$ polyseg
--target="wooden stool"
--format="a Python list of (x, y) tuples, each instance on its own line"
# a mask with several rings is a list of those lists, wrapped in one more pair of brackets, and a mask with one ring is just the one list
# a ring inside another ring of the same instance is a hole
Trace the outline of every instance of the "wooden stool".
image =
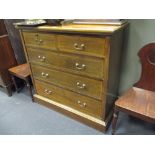
[(112, 134), (115, 134), (115, 130), (118, 117), (119, 111), (121, 111), (130, 115), (149, 122), (154, 123), (155, 123), (155, 43), (152, 43), (145, 46), (140, 50), (139, 55), (142, 65), (142, 71), (140, 79), (136, 84), (122, 95), (115, 103), (115, 107), (113, 116), (112, 127)]
[(17, 92), (19, 92), (19, 89), (16, 83), (15, 77), (16, 77), (25, 81), (26, 83), (26, 85), (29, 91), (30, 95), (32, 99), (32, 101), (34, 101), (32, 91), (30, 80), (31, 79), (30, 74), (30, 69), (28, 64), (26, 63), (27, 64), (23, 64), (9, 69), (9, 73), (10, 72), (13, 83)]

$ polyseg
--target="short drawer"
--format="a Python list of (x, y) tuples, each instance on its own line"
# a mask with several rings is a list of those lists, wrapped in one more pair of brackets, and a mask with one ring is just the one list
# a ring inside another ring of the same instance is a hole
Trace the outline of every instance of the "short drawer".
[(73, 71), (78, 74), (87, 75), (91, 77), (102, 78), (100, 79), (104, 78), (104, 59), (92, 58), (86, 56), (76, 55), (60, 54), (62, 53), (53, 52), (44, 50), (40, 50), (28, 48), (29, 49), (27, 49), (30, 62), (36, 62), (43, 65), (50, 65), (53, 67), (58, 67), (62, 69), (66, 69), (70, 71)]
[(31, 64), (31, 67), (33, 72), (33, 76), (37, 79), (39, 79), (44, 81), (49, 82), (52, 84), (54, 84), (63, 88), (65, 88), (82, 94), (87, 95), (91, 97), (93, 97), (97, 99), (102, 99), (102, 94), (103, 82), (99, 80), (95, 80), (93, 79), (80, 76), (72, 74), (59, 71), (45, 68), (45, 67), (38, 66), (33, 64)]
[(108, 42), (106, 38), (96, 37), (79, 36), (77, 35), (59, 35), (57, 36), (58, 42), (58, 47), (60, 51), (70, 52), (74, 53), (78, 53), (80, 54), (93, 56), (100, 57), (104, 57), (105, 55), (108, 51)]
[(68, 106), (80, 111), (87, 114), (97, 117), (101, 118), (103, 109), (102, 111), (101, 101), (96, 100), (91, 98), (80, 95), (71, 91), (66, 90), (55, 86), (54, 85), (50, 85), (43, 82), (41, 82), (37, 80), (35, 80), (35, 84), (37, 91), (38, 94), (44, 97), (48, 98), (52, 100)]
[(56, 48), (56, 39), (55, 35), (51, 34), (42, 33), (32, 32), (28, 32), (24, 31), (23, 34), (24, 39), (26, 46), (28, 46), (42, 48), (55, 50)]

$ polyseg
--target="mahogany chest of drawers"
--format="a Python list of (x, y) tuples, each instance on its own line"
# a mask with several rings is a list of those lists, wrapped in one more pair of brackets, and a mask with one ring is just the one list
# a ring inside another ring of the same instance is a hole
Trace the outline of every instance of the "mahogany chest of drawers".
[(36, 102), (47, 106), (59, 111), (104, 132), (111, 117), (113, 104), (117, 96), (119, 80), (120, 60), (121, 56), (123, 32), (125, 25), (119, 26), (75, 25), (68, 25), (66, 26), (43, 26), (31, 28), (22, 27), (18, 27), (21, 35), (26, 56), (31, 68), (33, 83), (35, 87), (35, 93), (34, 97)]

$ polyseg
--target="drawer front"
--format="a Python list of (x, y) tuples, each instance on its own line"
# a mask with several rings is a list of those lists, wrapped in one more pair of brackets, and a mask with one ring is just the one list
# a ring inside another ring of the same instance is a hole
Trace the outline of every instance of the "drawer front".
[(30, 46), (35, 47), (42, 48), (55, 50), (56, 48), (56, 39), (55, 35), (51, 34), (42, 33), (28, 32), (23, 32), (24, 39), (26, 46)]
[(104, 76), (104, 60), (95, 58), (91, 58), (86, 56), (77, 55), (75, 56), (71, 56), (67, 54), (63, 54), (49, 51), (33, 49), (27, 49), (30, 62), (36, 62), (41, 64), (42, 65), (50, 65), (54, 67), (57, 67), (67, 69), (76, 73), (86, 75), (93, 77), (100, 78), (102, 79)]
[(50, 69), (44, 68), (46, 67), (42, 67), (32, 64), (31, 65), (33, 73), (33, 76), (38, 79), (49, 82), (61, 87), (69, 89), (82, 94), (87, 95), (91, 97), (93, 97), (97, 99), (102, 99), (102, 87), (103, 89), (102, 81), (79, 76), (68, 73), (63, 72)]
[(55, 86), (54, 85), (50, 85), (43, 82), (41, 82), (37, 80), (35, 80), (36, 90), (37, 88), (37, 93), (42, 96), (46, 97), (52, 100), (68, 106), (73, 108), (82, 112), (93, 116), (100, 117), (101, 119), (102, 114), (102, 110), (101, 101), (96, 100), (91, 98), (80, 95), (71, 91), (66, 90)]
[(106, 38), (94, 37), (79, 36), (65, 35), (59, 35), (57, 36), (58, 40), (58, 46), (59, 50), (67, 52), (77, 53), (87, 55), (99, 57), (104, 57), (106, 52), (108, 52), (108, 42)]

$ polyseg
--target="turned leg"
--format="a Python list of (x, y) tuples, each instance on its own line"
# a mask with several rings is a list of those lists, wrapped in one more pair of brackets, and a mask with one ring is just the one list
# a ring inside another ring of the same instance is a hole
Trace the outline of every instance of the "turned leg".
[(30, 97), (31, 95), (32, 102), (34, 102), (33, 93), (32, 92), (32, 88), (28, 78), (24, 81), (26, 81), (26, 85), (29, 91)]
[(112, 127), (112, 133), (114, 136), (115, 133), (116, 125), (119, 113), (119, 111), (115, 109), (113, 114)]

